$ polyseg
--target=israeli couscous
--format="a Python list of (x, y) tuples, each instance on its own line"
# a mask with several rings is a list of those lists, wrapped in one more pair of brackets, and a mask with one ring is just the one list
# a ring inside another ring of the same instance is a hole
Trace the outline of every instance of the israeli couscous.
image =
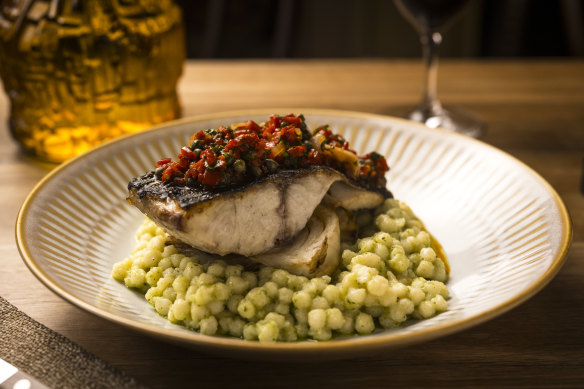
[(156, 312), (170, 321), (207, 335), (220, 335), (264, 342), (284, 341), (289, 342), (309, 339), (326, 340), (339, 336), (369, 334), (377, 330), (396, 328), (409, 319), (426, 319), (446, 310), (449, 293), (445, 283), (448, 279), (448, 265), (441, 249), (407, 205), (395, 199), (387, 199), (373, 211), (360, 213), (357, 221), (363, 237), (352, 243), (343, 242), (339, 266), (331, 276), (309, 278), (292, 274), (284, 270), (261, 265), (250, 270), (241, 265), (229, 263), (219, 258), (211, 261), (179, 251), (164, 231), (147, 218), (136, 233), (138, 243), (129, 257), (113, 266), (112, 276), (129, 287), (143, 292), (146, 299)]

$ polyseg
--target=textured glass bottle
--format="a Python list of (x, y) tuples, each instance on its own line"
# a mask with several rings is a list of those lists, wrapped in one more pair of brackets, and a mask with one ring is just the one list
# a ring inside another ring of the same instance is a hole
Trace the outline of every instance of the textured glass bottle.
[(105, 141), (121, 135), (139, 131), (158, 123), (180, 116), (180, 107), (176, 92), (176, 85), (181, 73), (185, 55), (184, 28), (179, 7), (169, 0), (7, 0), (0, 11), (0, 74), (11, 103), (9, 126), (13, 135), (27, 151), (44, 160), (55, 162), (62, 162)]

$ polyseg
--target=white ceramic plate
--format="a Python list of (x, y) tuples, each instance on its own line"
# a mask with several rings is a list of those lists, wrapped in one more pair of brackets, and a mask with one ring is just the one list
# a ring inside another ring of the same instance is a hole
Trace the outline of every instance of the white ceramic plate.
[(204, 336), (168, 322), (155, 313), (143, 297), (110, 278), (111, 266), (127, 256), (135, 244), (134, 233), (143, 219), (143, 215), (125, 202), (127, 181), (151, 169), (160, 157), (174, 156), (194, 131), (251, 119), (262, 122), (273, 112), (286, 113), (292, 110), (253, 110), (201, 116), (169, 123), (135, 135), (119, 139), (89, 152), (57, 168), (37, 185), (21, 208), (16, 225), (17, 241), (22, 257), (33, 273), (47, 286), (66, 300), (101, 317), (148, 334), (209, 351), (234, 356), (262, 358), (337, 358), (361, 355), (438, 337), (464, 329), (499, 315), (531, 297), (552, 279), (562, 265), (571, 237), (571, 225), (565, 206), (551, 186), (530, 168), (508, 155), (479, 141), (440, 130), (432, 130), (411, 122), (389, 117), (349, 112), (317, 110), (294, 110), (305, 114), (309, 127), (329, 123), (335, 132), (341, 132), (359, 153), (375, 150), (385, 155), (391, 168), (387, 184), (395, 197), (408, 203), (444, 247), (450, 262), (451, 269), (449, 310), (433, 318), (368, 336), (346, 338), (332, 341), (265, 344), (229, 338)]

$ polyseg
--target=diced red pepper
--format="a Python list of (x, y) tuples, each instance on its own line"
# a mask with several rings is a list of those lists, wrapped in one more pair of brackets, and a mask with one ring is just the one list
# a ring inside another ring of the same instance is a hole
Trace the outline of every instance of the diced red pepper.
[(299, 116), (292, 114), (288, 114), (283, 117), (282, 120), (283, 121), (290, 124), (300, 125), (301, 123), (301, 119)]
[(383, 157), (382, 157), (378, 159), (376, 165), (377, 169), (382, 172), (386, 172), (389, 171), (389, 167), (385, 158)]
[(189, 148), (185, 146), (181, 148), (181, 152), (179, 153), (178, 157), (182, 159), (183, 158), (190, 160), (193, 160), (197, 158), (196, 154)]
[(243, 142), (247, 142), (251, 148), (254, 148), (255, 146), (259, 141), (259, 137), (254, 133), (246, 133), (241, 136)]
[(164, 181), (168, 181), (173, 175), (175, 173), (173, 169), (170, 166), (164, 170), (161, 178), (163, 182)]
[(204, 150), (201, 154), (201, 159), (206, 160), (207, 164), (209, 165), (213, 165), (216, 163), (217, 157), (215, 153), (213, 151), (209, 150)]
[(172, 159), (170, 158), (166, 158), (158, 161), (156, 165), (157, 168), (160, 167), (164, 166), (172, 162)]
[(316, 150), (311, 150), (308, 155), (308, 160), (311, 165), (323, 165), (324, 159), (322, 153)]
[(287, 150), (288, 154), (292, 157), (298, 158), (299, 157), (304, 156), (306, 151), (306, 147), (304, 146), (294, 146), (296, 147), (292, 147)]
[(246, 121), (245, 124), (248, 129), (255, 132), (259, 132), (261, 128), (260, 127), (256, 122), (249, 120), (250, 121)]
[(225, 148), (228, 150), (236, 149), (238, 147), (242, 145), (242, 144), (241, 140), (237, 139), (231, 139), (227, 144)]
[(301, 138), (301, 132), (295, 127), (291, 125), (282, 129), (282, 133), (281, 137), (286, 140), (289, 144), (293, 144), (300, 140)]
[(207, 170), (203, 173), (201, 183), (206, 186), (217, 186), (220, 182), (224, 173), (220, 170), (215, 169), (213, 170)]

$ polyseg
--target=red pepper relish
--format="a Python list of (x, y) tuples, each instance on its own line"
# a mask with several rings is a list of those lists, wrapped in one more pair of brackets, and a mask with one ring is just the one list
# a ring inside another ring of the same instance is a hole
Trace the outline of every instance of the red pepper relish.
[[(389, 169), (384, 157), (374, 152), (358, 158), (355, 151), (349, 148), (349, 143), (341, 136), (333, 133), (326, 125), (316, 128), (312, 134), (308, 131), (303, 115), (288, 114), (284, 116), (271, 115), (268, 121), (260, 125), (253, 121), (212, 129), (201, 130), (192, 136), (188, 146), (182, 147), (177, 162), (168, 157), (157, 162), (155, 171), (156, 177), (166, 184), (180, 186), (202, 186), (208, 188), (224, 188), (242, 185), (260, 177), (279, 170), (303, 168), (317, 165), (330, 167), (367, 186), (384, 187), (386, 183), (384, 175)], [(320, 145), (314, 143), (315, 139), (319, 140)]]

